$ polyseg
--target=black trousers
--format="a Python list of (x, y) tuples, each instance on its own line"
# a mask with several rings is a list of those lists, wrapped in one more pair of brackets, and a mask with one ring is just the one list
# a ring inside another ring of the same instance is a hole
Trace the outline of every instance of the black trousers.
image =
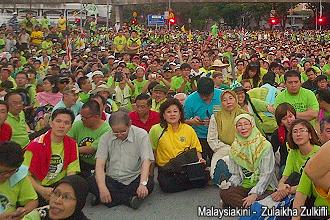
[(210, 166), (211, 164), (211, 160), (214, 153), (214, 152), (210, 147), (208, 143), (206, 138), (198, 138), (202, 147), (202, 154), (203, 160), (204, 158), (207, 162), (207, 166)]
[(206, 172), (205, 173), (205, 178), (201, 180), (191, 181), (189, 179), (187, 175), (186, 174), (172, 173), (166, 172), (159, 169), (158, 170), (158, 180), (160, 187), (163, 192), (171, 193), (183, 191), (188, 190), (194, 188), (203, 188), (207, 185), (208, 181), (208, 176)]
[(95, 170), (95, 165), (91, 165), (91, 164), (84, 162), (80, 157), (79, 163), (80, 161), (80, 166), (81, 172), (78, 174), (85, 179), (87, 179), (92, 176), (92, 171)]
[[(140, 184), (140, 176), (139, 176), (133, 181), (128, 185), (119, 182), (108, 176), (106, 176), (105, 181), (107, 187), (110, 193), (112, 200), (112, 202), (107, 204), (103, 204), (110, 208), (116, 206), (121, 205), (125, 205), (129, 206), (130, 200), (132, 197), (136, 195), (136, 191)], [(88, 180), (88, 181), (90, 188), (90, 192), (95, 195), (98, 199), (100, 199), (98, 186), (96, 182), (95, 175), (92, 175)], [(154, 182), (153, 177), (149, 177), (148, 184), (147, 182), (148, 195), (150, 195), (153, 190), (154, 186)]]

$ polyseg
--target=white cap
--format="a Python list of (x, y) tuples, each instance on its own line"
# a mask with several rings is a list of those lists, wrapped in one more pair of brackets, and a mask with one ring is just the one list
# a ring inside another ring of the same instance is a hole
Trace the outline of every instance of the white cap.
[(109, 58), (107, 59), (115, 59), (115, 56), (111, 55), (107, 57)]
[(87, 53), (91, 52), (91, 50), (92, 49), (88, 48), (84, 51)]
[(93, 72), (88, 74), (87, 76), (91, 79), (95, 76), (97, 75), (101, 75), (104, 76), (104, 75), (101, 71), (97, 70)]

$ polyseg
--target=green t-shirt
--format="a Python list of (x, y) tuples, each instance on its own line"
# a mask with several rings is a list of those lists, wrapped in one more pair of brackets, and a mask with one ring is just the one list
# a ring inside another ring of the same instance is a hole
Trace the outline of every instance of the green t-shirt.
[[(176, 91), (177, 93), (177, 91), (182, 85), (184, 81), (183, 77), (181, 76), (177, 76), (179, 77), (172, 77), (171, 83), (170, 88), (171, 86), (171, 90)], [(187, 82), (184, 89), (184, 93), (188, 94), (188, 93), (192, 91), (192, 86), (190, 82)]]
[(316, 110), (314, 111), (319, 111), (319, 104), (314, 93), (313, 92), (309, 90), (304, 88), (300, 88), (300, 90), (297, 95), (288, 94), (290, 93), (286, 89), (277, 95), (276, 99), (275, 100), (275, 106), (273, 107), (277, 107), (280, 104), (286, 102), (290, 104), (294, 107), (297, 112), (304, 112), (309, 109)]
[(306, 174), (307, 173), (303, 172), (299, 182), (299, 184), (297, 188), (297, 191), (309, 197), (311, 197), (311, 196), (315, 197), (314, 205), (315, 207), (319, 207), (323, 206), (324, 207), (328, 207), (328, 215), (330, 215), (330, 199), (328, 199), (322, 198), (316, 190), (314, 185), (311, 180)]
[[(52, 142), (51, 144), (51, 148), (52, 152), (51, 159), (48, 171), (48, 173), (45, 178), (41, 181), (41, 185), (44, 186), (49, 186), (59, 181), (64, 178), (67, 174), (68, 173), (76, 173), (80, 172), (80, 167), (78, 153), (78, 147), (77, 150), (77, 159), (69, 164), (65, 170), (63, 170), (64, 156), (64, 146), (63, 142), (61, 143), (56, 143)], [(31, 161), (32, 157), (33, 156), (31, 151), (26, 151), (24, 155), (24, 160), (23, 164), (27, 166), (30, 166)]]
[[(4, 212), (11, 212), (15, 211), (18, 206), (23, 206), (27, 204), (29, 202), (33, 200), (37, 200), (38, 198), (37, 194), (34, 189), (27, 175), (26, 174), (27, 171), (25, 171), (25, 177), (20, 177), (18, 173), (13, 174), (11, 177), (4, 182), (0, 183), (0, 214)], [(21, 179), (20, 181), (15, 184), (13, 184), (17, 178)]]
[(314, 144), (312, 151), (307, 155), (303, 155), (301, 154), (299, 149), (291, 149), (288, 154), (284, 171), (283, 172), (283, 176), (287, 176), (288, 177), (294, 172), (302, 173), (302, 171), (305, 165), (309, 158), (311, 158), (320, 148), (319, 146), (315, 145)]
[(135, 98), (138, 95), (142, 93), (142, 90), (147, 83), (148, 83), (148, 80), (139, 81), (136, 79), (135, 79), (131, 82), (133, 82), (135, 88), (134, 93)]
[(116, 53), (120, 53), (124, 52), (126, 45), (127, 41), (125, 36), (116, 36), (114, 39), (113, 44), (115, 47), (115, 51)]
[(89, 93), (81, 92), (79, 94), (80, 101), (84, 103), (85, 103), (89, 100), (90, 94)]
[(46, 50), (49, 55), (52, 53), (52, 49), (53, 43), (52, 41), (46, 41), (46, 40), (42, 42), (41, 48), (44, 50)]
[[(72, 127), (68, 133), (68, 136), (70, 136), (74, 139), (75, 139), (78, 145), (78, 149), (80, 147), (87, 146), (92, 147), (96, 151), (98, 147), (98, 143), (101, 136), (108, 131), (111, 130), (110, 125), (106, 122), (103, 123), (98, 129), (94, 130), (91, 129), (84, 126), (82, 121), (80, 120), (75, 122), (74, 122)], [(81, 160), (89, 164), (90, 164), (94, 165), (96, 161), (95, 158), (95, 153), (91, 154), (79, 154)]]
[(10, 126), (11, 126), (12, 130), (12, 136), (11, 141), (15, 141), (17, 143), (23, 148), (29, 143), (29, 139), (27, 129), (27, 125), (25, 121), (25, 116), (23, 111), (22, 110), (19, 114), (18, 118), (14, 117), (9, 111), (8, 114), (7, 121)]

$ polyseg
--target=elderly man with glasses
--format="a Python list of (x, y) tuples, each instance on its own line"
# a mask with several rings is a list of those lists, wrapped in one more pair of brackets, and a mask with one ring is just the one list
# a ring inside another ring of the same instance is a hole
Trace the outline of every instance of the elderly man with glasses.
[(149, 173), (151, 162), (155, 160), (148, 134), (144, 129), (131, 125), (131, 121), (127, 112), (120, 110), (111, 114), (109, 121), (112, 131), (107, 132), (101, 137), (96, 154), (96, 159), (95, 176), (90, 178), (91, 193), (95, 195), (96, 199), (91, 204), (96, 205), (100, 201), (108, 207), (111, 207), (124, 204), (136, 210), (145, 198), (152, 192), (154, 186), (154, 182), (153, 178), (149, 178)]

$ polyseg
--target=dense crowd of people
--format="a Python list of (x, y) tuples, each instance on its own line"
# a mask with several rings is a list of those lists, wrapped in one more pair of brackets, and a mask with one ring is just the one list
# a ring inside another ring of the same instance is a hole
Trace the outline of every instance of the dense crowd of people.
[(0, 219), (88, 219), (82, 212), (88, 192), (92, 194), (92, 206), (102, 203), (108, 207), (125, 205), (137, 210), (158, 183), (162, 192), (171, 193), (214, 185), (219, 186), (222, 208), (248, 207), (267, 198), (272, 200), (277, 209), (286, 198), (295, 198), (288, 206), (301, 212), (301, 206), (312, 207), (328, 207), (328, 216), (318, 217), (313, 219), (327, 219), (330, 214), (330, 164), (327, 157), (330, 151), (330, 32), (309, 30), (259, 31), (235, 30), (189, 31), (177, 28), (170, 30), (163, 28), (152, 29), (139, 25), (116, 24), (112, 29), (99, 28), (93, 19), (88, 20), (81, 30), (79, 24), (69, 24), (63, 14), (54, 26), (46, 16), (38, 20), (28, 13), (24, 19), (19, 22), (15, 12), (8, 23), (0, 27)]

